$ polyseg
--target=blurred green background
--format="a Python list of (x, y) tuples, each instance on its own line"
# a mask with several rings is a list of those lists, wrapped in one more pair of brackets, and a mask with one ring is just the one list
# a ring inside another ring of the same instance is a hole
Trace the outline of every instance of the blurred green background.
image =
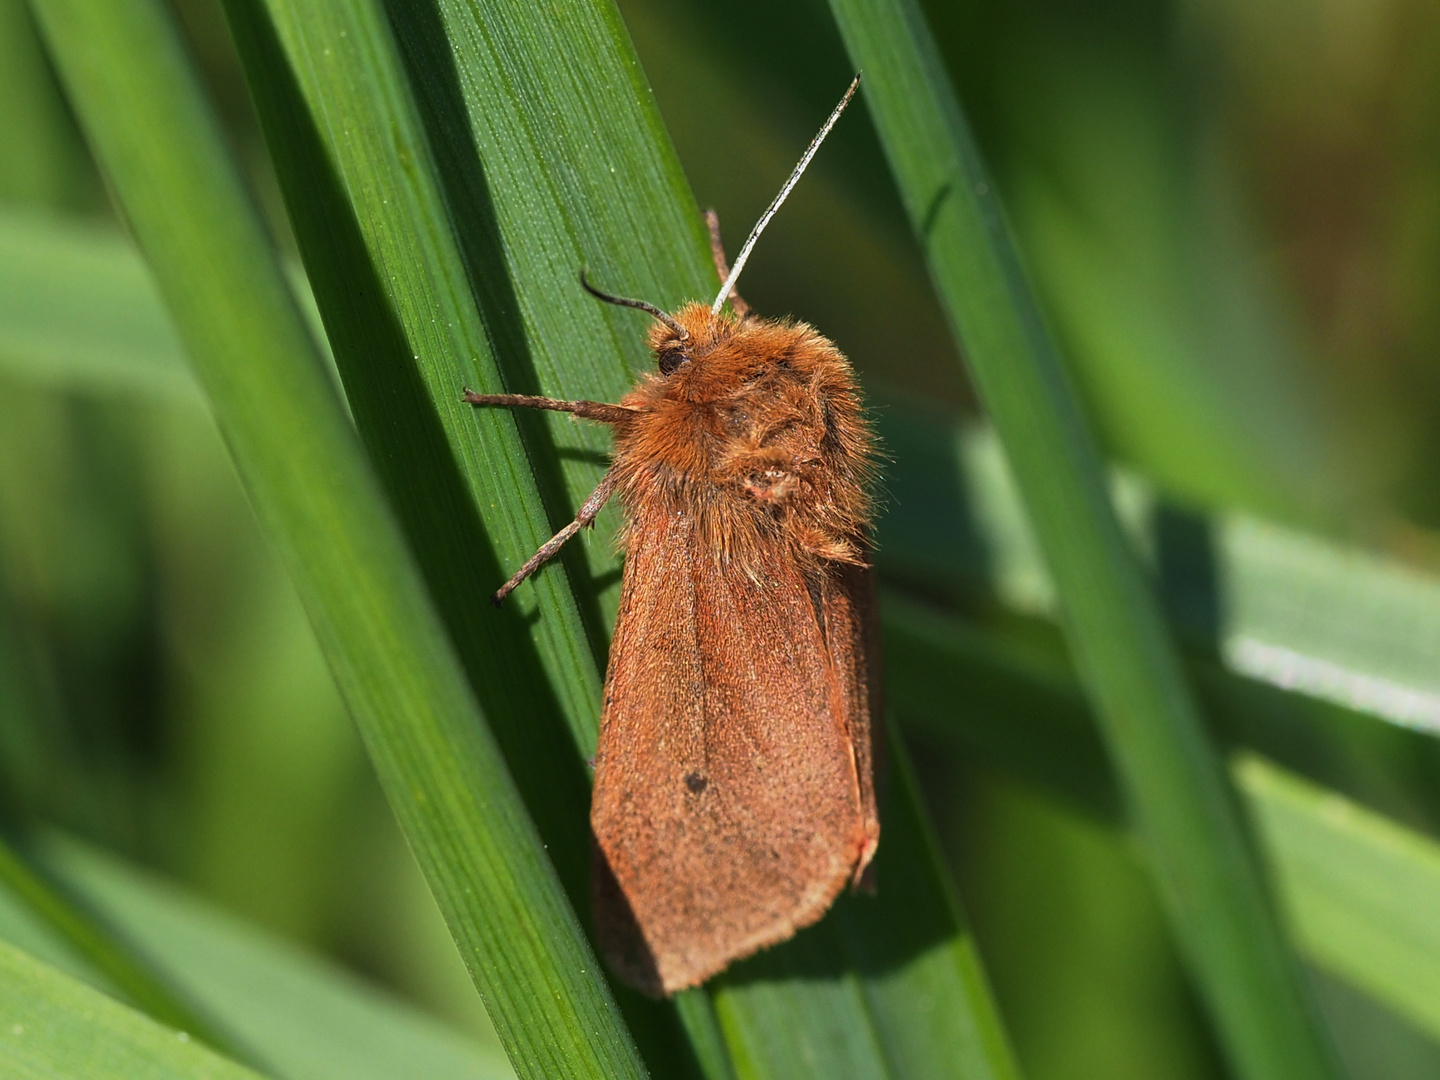
[[(928, 4), (927, 9), (1064, 352), (1107, 450), (1153, 485), (1182, 518), (1242, 511), (1440, 573), (1440, 102), (1440, 8), (1414, 0), (1079, 5), (1072, 0)], [(486, 1040), (489, 1025), (385, 804), (288, 583), (271, 557), (167, 330), (117, 307), (106, 332), (168, 349), (174, 376), (127, 384), (96, 347), (93, 371), (50, 363), (0, 296), (0, 742), (5, 810), (15, 820), (50, 822), (191, 885), (223, 907), (333, 956)], [(1215, 1077), (1224, 1073), (1130, 843), (1105, 820), (1000, 766), (920, 733), (922, 777), (1022, 1063), (1035, 1080), (1098, 1076)], [(846, 118), (749, 263), (742, 292), (762, 314), (792, 313), (820, 327), (852, 357), (877, 407), (897, 469), (887, 484), (881, 560), (897, 590), (929, 587), (901, 564), (910, 526), (946, 503), (903, 459), (906, 428), (978, 416), (872, 129), (859, 108)], [(623, 0), (620, 6), (700, 205), (716, 207), (733, 252), (852, 73), (823, 2)], [(21, 2), (0, 0), (0, 293), (21, 274), (36, 221), (74, 231), (79, 250), (125, 241)], [(1427, 740), (1339, 722), (1302, 731), (1286, 750), (1328, 782), (1426, 832), (1440, 823), (1440, 761)], [(1357, 1077), (1440, 1077), (1440, 1045), (1338, 978), (1315, 973), (1327, 1014)], [(294, 246), (219, 6), (188, 0), (178, 5), (213, 93), (282, 245)], [(970, 623), (1047, 653), (1059, 649), (1047, 620), (1002, 589), (959, 583), (948, 600)]]

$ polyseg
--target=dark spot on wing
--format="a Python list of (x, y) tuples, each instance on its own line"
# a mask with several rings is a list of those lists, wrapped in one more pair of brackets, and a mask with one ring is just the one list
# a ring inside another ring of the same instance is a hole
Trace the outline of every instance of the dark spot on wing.
[(698, 794), (704, 791), (708, 784), (707, 778), (697, 772), (691, 772), (685, 776), (685, 784), (691, 793)]

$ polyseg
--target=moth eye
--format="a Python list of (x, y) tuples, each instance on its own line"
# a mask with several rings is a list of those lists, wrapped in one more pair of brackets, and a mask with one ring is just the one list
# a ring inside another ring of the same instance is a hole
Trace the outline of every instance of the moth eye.
[(659, 354), (658, 365), (661, 374), (667, 376), (671, 374), (681, 366), (689, 361), (689, 357), (682, 348), (666, 349)]

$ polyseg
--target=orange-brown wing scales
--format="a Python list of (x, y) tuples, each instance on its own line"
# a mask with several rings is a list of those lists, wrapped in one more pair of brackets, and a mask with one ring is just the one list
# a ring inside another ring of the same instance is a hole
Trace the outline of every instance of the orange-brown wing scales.
[(873, 892), (873, 879), (862, 877), (869, 867), (878, 846), (880, 829), (875, 781), (883, 747), (881, 720), (882, 682), (874, 574), (871, 566), (837, 565), (824, 583), (823, 600), (829, 654), (835, 666), (836, 680), (846, 696), (843, 713), (848, 723), (848, 739), (854, 753), (865, 844), (854, 868), (853, 884)]
[[(854, 605), (843, 595), (824, 596), (821, 608), (833, 608), (840, 634), (824, 634), (810, 593), (792, 560), (761, 558), (759, 583), (720, 567), (698, 541), (689, 518), (656, 512), (632, 529), (602, 719), (591, 820), (595, 841), (594, 908), (600, 944), (623, 979), (654, 995), (696, 985), (738, 958), (784, 939), (819, 918), (871, 853), (878, 832), (868, 774), (868, 745), (858, 756), (851, 736), (858, 724), (869, 738), (863, 687), (856, 688)], [(845, 590), (839, 577), (824, 588)]]

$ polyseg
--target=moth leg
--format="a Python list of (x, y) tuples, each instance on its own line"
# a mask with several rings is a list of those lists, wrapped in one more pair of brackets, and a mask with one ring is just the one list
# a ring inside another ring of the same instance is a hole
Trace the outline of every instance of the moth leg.
[(614, 424), (626, 423), (637, 415), (637, 410), (625, 406), (585, 400), (570, 401), (536, 396), (504, 394), (491, 395), (479, 394), (465, 388), (463, 400), (473, 405), (488, 406), (522, 407), (571, 413), (579, 417)]
[[(721, 236), (718, 215), (713, 209), (708, 209), (704, 213), (710, 239), (712, 256), (722, 286), (729, 276), (730, 269)], [(743, 319), (750, 315), (751, 309), (733, 288), (727, 299), (738, 318)]]
[(535, 553), (492, 597), (492, 601), (497, 607), (520, 584), (560, 551), (564, 544), (583, 528), (592, 524), (612, 494), (615, 484), (613, 472), (608, 472), (580, 509), (575, 519), (539, 548)]

